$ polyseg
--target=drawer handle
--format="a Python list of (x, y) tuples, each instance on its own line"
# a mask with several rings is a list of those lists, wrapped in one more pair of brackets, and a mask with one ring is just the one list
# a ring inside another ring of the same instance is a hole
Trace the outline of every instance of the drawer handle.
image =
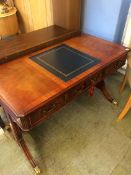
[(47, 113), (51, 112), (56, 108), (56, 104), (55, 103), (50, 106), (46, 108), (48, 109), (45, 109), (44, 108), (43, 113)]

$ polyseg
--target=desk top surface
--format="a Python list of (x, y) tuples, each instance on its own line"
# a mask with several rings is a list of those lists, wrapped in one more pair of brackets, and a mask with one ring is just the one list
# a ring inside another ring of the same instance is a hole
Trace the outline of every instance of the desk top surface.
[(70, 38), (71, 35), (76, 36), (75, 34), (79, 35), (77, 34), (80, 32), (76, 31), (70, 31), (55, 25), (53, 25), (45, 28), (30, 32), (29, 33), (21, 34), (15, 36), (9, 37), (3, 40), (0, 40), (0, 64), (25, 55), (39, 50), (56, 43), (59, 41), (62, 41), (67, 38)]
[[(3, 103), (10, 108), (11, 111), (18, 117), (22, 117), (26, 115), (50, 101), (52, 99), (61, 94), (81, 81), (88, 77), (93, 73), (98, 71), (112, 62), (120, 58), (122, 55), (127, 54), (125, 47), (88, 35), (80, 35), (80, 36), (69, 39), (63, 42), (58, 44), (36, 52), (26, 56), (21, 57), (7, 63), (0, 65), (0, 98)], [(84, 53), (101, 60), (101, 62), (85, 71), (69, 81), (65, 82), (38, 64), (33, 61), (28, 57), (30, 57), (57, 46), (62, 45), (60, 44), (65, 44)]]

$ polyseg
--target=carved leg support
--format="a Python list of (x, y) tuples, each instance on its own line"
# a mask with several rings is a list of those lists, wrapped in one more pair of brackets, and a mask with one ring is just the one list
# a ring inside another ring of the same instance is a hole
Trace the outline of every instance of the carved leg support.
[(35, 175), (40, 174), (40, 170), (38, 166), (36, 164), (27, 146), (22, 135), (22, 131), (21, 130), (15, 122), (14, 123), (9, 115), (8, 117), (10, 122), (11, 130), (15, 139), (19, 145), (22, 149), (24, 153), (29, 161), (35, 172)]
[(107, 100), (115, 105), (119, 104), (118, 103), (115, 99), (113, 99), (109, 93), (106, 88), (105, 83), (106, 82), (103, 81), (99, 82), (96, 86), (99, 90), (100, 88), (100, 90), (104, 96)]

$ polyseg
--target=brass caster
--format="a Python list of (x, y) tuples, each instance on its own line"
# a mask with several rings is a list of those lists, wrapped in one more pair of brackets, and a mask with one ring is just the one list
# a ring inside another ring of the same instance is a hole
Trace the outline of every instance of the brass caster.
[(112, 105), (113, 103), (116, 107), (118, 104), (118, 102), (114, 99), (112, 102)]
[(40, 170), (38, 166), (37, 166), (34, 168), (35, 174), (36, 175), (40, 174), (41, 171)]

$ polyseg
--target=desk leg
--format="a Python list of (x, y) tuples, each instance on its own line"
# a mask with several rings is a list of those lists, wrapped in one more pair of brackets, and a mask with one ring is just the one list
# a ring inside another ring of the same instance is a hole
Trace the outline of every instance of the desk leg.
[(100, 90), (104, 96), (107, 100), (115, 105), (118, 105), (118, 102), (114, 99), (112, 97), (109, 93), (107, 89), (104, 81), (99, 82), (96, 86), (99, 90), (100, 88)]
[(15, 139), (18, 144), (22, 149), (25, 155), (29, 161), (35, 172), (35, 175), (40, 174), (40, 170), (38, 166), (36, 164), (28, 148), (22, 135), (22, 131), (16, 123), (12, 121), (11, 117), (8, 115), (8, 118), (9, 120), (12, 133)]

